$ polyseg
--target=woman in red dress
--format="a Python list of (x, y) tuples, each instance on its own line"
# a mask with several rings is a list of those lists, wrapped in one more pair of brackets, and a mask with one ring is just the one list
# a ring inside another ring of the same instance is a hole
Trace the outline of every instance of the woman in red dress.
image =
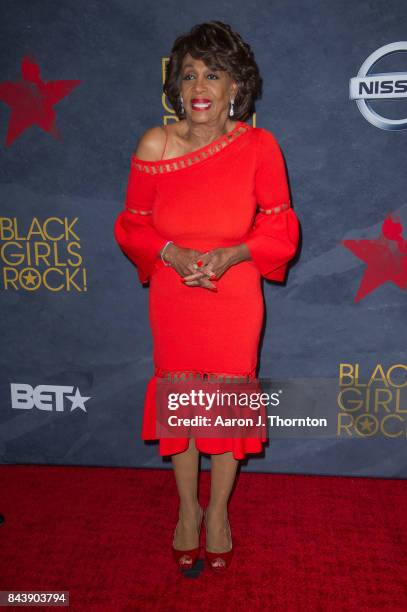
[[(153, 341), (154, 373), (148, 383), (144, 406), (142, 436), (144, 440), (159, 438), (160, 455), (171, 455), (180, 500), (179, 517), (173, 540), (173, 553), (180, 568), (190, 568), (199, 556), (199, 531), (205, 514), (207, 560), (213, 569), (221, 571), (228, 567), (232, 554), (232, 541), (227, 506), (239, 462), (249, 453), (261, 453), (266, 437), (160, 437), (157, 433), (157, 384), (161, 379), (179, 380), (194, 376), (203, 380), (255, 380), (258, 347), (264, 312), (261, 278), (284, 281), (288, 262), (295, 256), (299, 235), (299, 223), (291, 205), (283, 157), (274, 135), (266, 129), (252, 127), (245, 121), (254, 113), (254, 102), (261, 90), (261, 78), (250, 47), (229, 26), (217, 21), (196, 25), (190, 33), (176, 38), (168, 65), (164, 90), (179, 120), (163, 127), (152, 127), (143, 134), (131, 159), (125, 206), (116, 219), (114, 230), (116, 239), (123, 251), (137, 267), (140, 283), (149, 283), (149, 317)], [(198, 472), (199, 452), (211, 454), (211, 488), (209, 505), (204, 513), (198, 501)]]

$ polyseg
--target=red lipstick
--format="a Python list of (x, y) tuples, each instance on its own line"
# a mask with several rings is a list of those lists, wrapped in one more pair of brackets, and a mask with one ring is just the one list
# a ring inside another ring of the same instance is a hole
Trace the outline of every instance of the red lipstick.
[(211, 105), (211, 101), (209, 99), (199, 98), (195, 98), (191, 100), (191, 105), (193, 109), (198, 111), (203, 110), (207, 110), (209, 109)]

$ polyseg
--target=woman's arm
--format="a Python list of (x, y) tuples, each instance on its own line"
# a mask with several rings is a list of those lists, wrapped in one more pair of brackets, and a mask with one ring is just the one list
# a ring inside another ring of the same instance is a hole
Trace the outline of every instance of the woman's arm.
[(156, 177), (139, 169), (134, 158), (143, 155), (152, 156), (156, 155), (157, 145), (157, 132), (153, 131), (160, 128), (151, 128), (141, 139), (131, 160), (126, 193), (124, 208), (119, 214), (114, 223), (114, 236), (121, 249), (125, 254), (136, 266), (140, 282), (145, 283), (149, 281), (153, 272), (160, 266), (164, 265), (159, 256), (168, 239), (160, 234), (154, 226), (152, 218), (153, 207), (156, 191)]
[(259, 209), (255, 217), (253, 226), (246, 239), (242, 244), (235, 248), (234, 258), (241, 261), (251, 259), (265, 279), (283, 281), (287, 271), (288, 263), (294, 256), (297, 250), (299, 239), (299, 221), (291, 206), (287, 176), (283, 157), (277, 141), (272, 133), (265, 129), (259, 127), (258, 159), (255, 180), (255, 191)]

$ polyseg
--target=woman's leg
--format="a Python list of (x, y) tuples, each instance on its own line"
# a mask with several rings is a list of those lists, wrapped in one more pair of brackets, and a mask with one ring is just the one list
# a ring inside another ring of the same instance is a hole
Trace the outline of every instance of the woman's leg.
[(220, 454), (212, 454), (211, 477), (211, 486), (210, 499), (206, 514), (207, 533), (206, 546), (207, 550), (211, 552), (220, 552), (228, 550), (232, 547), (226, 520), (228, 516), (227, 507), (230, 494), (232, 490), (236, 475), (237, 468), (239, 464), (239, 460), (234, 459), (232, 451)]
[(196, 448), (194, 439), (190, 439), (188, 449), (184, 452), (175, 454), (171, 456), (180, 501), (179, 508), (179, 519), (174, 536), (174, 547), (179, 550), (187, 550), (195, 548), (199, 545), (198, 529), (200, 514), (200, 508), (198, 500), (198, 480), (199, 452)]

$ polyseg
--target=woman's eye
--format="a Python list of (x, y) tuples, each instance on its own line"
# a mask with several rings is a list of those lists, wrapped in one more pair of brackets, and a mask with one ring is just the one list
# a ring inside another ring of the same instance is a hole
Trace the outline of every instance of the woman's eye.
[[(183, 76), (183, 80), (190, 80), (189, 77), (193, 77), (195, 75), (190, 74)], [(216, 74), (212, 73), (211, 73), (207, 75), (209, 76), (207, 77), (215, 77), (213, 78), (218, 79), (218, 76)]]

